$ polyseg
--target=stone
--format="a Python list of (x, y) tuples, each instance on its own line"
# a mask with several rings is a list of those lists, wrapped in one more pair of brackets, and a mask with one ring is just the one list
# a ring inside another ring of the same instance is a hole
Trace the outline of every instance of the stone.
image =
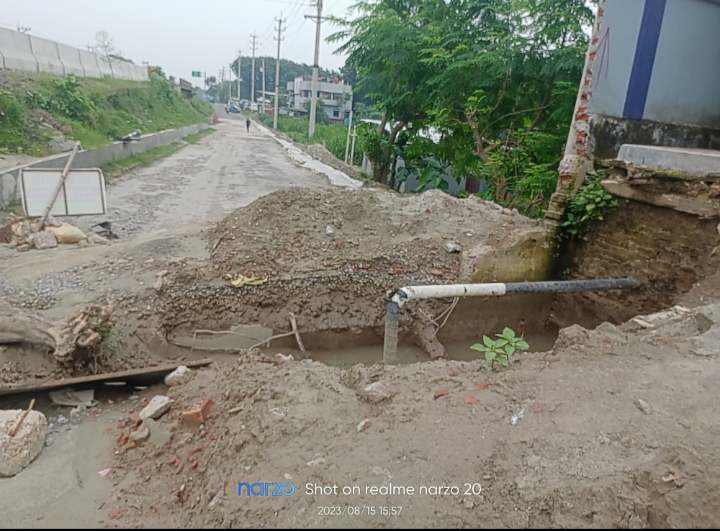
[(48, 228), (48, 230), (54, 234), (58, 242), (62, 244), (76, 244), (82, 241), (85, 241), (87, 237), (83, 231), (76, 227), (67, 223), (62, 223), (58, 226)]
[(170, 409), (173, 403), (173, 400), (166, 396), (162, 395), (156, 395), (151, 400), (147, 406), (140, 411), (139, 416), (142, 420), (148, 419), (158, 419)]
[(172, 437), (172, 433), (161, 424), (151, 419), (147, 419), (142, 422), (148, 427), (150, 433), (149, 435), (148, 442), (157, 448), (161, 448), (167, 444)]
[(461, 245), (456, 242), (446, 242), (445, 247), (447, 252), (453, 254), (457, 253), (461, 253), (463, 249)]
[(361, 397), (368, 402), (377, 403), (391, 398), (394, 394), (384, 383), (377, 381), (379, 382), (374, 382), (366, 386), (361, 393)]
[(369, 426), (370, 424), (370, 419), (366, 418), (358, 424), (356, 428), (358, 433), (365, 431)]
[(652, 411), (651, 407), (648, 402), (642, 399), (636, 399), (634, 402), (635, 406), (642, 412), (647, 415), (649, 415)]
[(180, 366), (170, 373), (164, 377), (164, 383), (169, 387), (177, 386), (182, 385), (188, 382), (193, 378), (194, 374), (187, 366)]
[(150, 430), (149, 426), (146, 422), (142, 422), (137, 429), (130, 433), (129, 439), (137, 443), (142, 442), (146, 440), (150, 437)]
[(40, 412), (32, 410), (27, 414), (14, 437), (10, 437), (10, 431), (14, 429), (24, 410), (6, 410), (0, 412), (0, 478), (15, 476), (31, 463), (40, 453), (44, 447), (48, 429), (48, 423), (46, 417)]
[(41, 250), (46, 249), (56, 248), (58, 244), (57, 239), (53, 232), (49, 230), (37, 232), (31, 235), (31, 240), (34, 247)]

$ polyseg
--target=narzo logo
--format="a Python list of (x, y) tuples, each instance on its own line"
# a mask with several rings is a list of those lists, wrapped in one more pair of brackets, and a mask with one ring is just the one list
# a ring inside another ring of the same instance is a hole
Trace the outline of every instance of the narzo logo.
[(293, 496), (298, 489), (297, 485), (291, 481), (286, 482), (238, 482), (237, 491), (238, 496), (242, 496), (244, 489), (246, 495), (255, 497), (260, 496)]

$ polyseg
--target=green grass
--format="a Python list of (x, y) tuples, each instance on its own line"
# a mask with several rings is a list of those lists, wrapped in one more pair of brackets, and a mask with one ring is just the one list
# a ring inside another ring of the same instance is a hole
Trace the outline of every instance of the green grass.
[[(347, 135), (347, 127), (341, 123), (317, 124), (315, 135), (311, 141), (308, 136), (308, 117), (294, 117), (282, 116), (278, 118), (278, 129), (287, 135), (295, 142), (302, 144), (321, 144), (340, 160), (344, 160), (345, 154)], [(362, 156), (362, 147), (358, 144), (359, 138), (356, 142), (355, 157), (354, 163), (358, 166), (361, 162)], [(272, 128), (272, 118), (269, 114), (257, 115), (255, 116), (264, 124)]]
[(195, 133), (191, 134), (185, 137), (182, 142), (180, 141), (165, 145), (155, 147), (139, 154), (114, 160), (102, 166), (102, 169), (108, 181), (128, 171), (138, 167), (147, 166), (158, 160), (174, 154), (187, 144), (194, 144), (198, 142), (203, 138), (215, 132), (217, 130), (210, 127)]
[(103, 173), (109, 180), (130, 170), (138, 167), (145, 166), (175, 153), (185, 145), (181, 142), (173, 142), (173, 143), (152, 148), (142, 153), (119, 159), (114, 160), (102, 166)]
[(41, 155), (47, 153), (47, 141), (52, 136), (61, 134), (57, 129), (62, 129), (65, 135), (80, 141), (86, 149), (107, 144), (135, 130), (145, 134), (205, 121), (212, 113), (212, 107), (200, 98), (187, 99), (175, 91), (164, 75), (153, 73), (149, 81), (143, 82), (110, 79), (62, 78), (45, 74), (30, 74), (3, 72), (0, 76), (0, 124), (0, 152), (25, 152)]
[(215, 132), (217, 130), (210, 127), (195, 133), (191, 134), (184, 138), (187, 143), (192, 144), (198, 143), (201, 139), (206, 137)]

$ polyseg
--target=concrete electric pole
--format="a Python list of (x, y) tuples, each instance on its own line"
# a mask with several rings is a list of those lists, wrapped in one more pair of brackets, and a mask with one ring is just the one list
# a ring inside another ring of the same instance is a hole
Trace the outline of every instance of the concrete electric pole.
[(306, 15), (306, 18), (314, 19), (316, 23), (316, 34), (311, 92), (311, 105), (309, 121), (308, 135), (311, 139), (314, 135), (316, 127), (317, 103), (319, 79), (319, 53), (321, 34), (322, 12), (323, 0), (316, 0), (317, 14), (314, 16)]
[(256, 34), (252, 34), (251, 37), (252, 59), (251, 66), (251, 101), (252, 105), (251, 109), (254, 110), (255, 98), (255, 57), (257, 46), (257, 38), (258, 38)]
[(275, 86), (274, 105), (273, 124), (273, 128), (277, 129), (278, 125), (279, 109), (280, 85), (280, 61), (281, 43), (283, 39), (282, 34), (284, 30), (283, 25), (285, 22), (282, 17), (282, 12), (280, 18), (276, 19), (277, 23), (277, 37), (275, 38), (277, 41), (277, 52), (275, 74)]

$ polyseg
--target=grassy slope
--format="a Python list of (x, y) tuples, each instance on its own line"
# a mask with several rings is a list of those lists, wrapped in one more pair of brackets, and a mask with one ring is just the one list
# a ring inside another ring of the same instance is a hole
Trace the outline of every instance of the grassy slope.
[(136, 129), (146, 133), (195, 123), (206, 120), (212, 112), (210, 105), (197, 98), (189, 100), (176, 93), (164, 77), (153, 75), (148, 83), (110, 79), (60, 78), (48, 75), (3, 72), (0, 76), (0, 152), (27, 152), (38, 155), (47, 154), (47, 141), (54, 136), (64, 135), (79, 140), (85, 148), (96, 147), (110, 142)]
[[(280, 116), (278, 119), (278, 129), (287, 135), (295, 142), (303, 144), (322, 144), (340, 160), (344, 160), (345, 154), (347, 134), (347, 128), (341, 123), (324, 124), (318, 123), (316, 127), (316, 132), (314, 137), (311, 142), (308, 136), (308, 118), (303, 116), (301, 117), (294, 117)], [(265, 125), (272, 126), (272, 116), (268, 114), (257, 116)], [(358, 165), (362, 155), (362, 150), (360, 146), (356, 144), (355, 163)]]

